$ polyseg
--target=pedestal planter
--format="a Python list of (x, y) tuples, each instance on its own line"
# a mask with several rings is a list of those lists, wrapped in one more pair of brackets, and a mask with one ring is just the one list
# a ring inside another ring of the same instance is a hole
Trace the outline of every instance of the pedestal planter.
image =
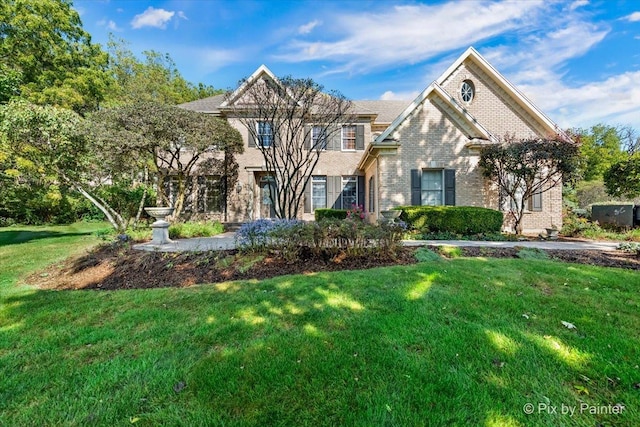
[(402, 211), (398, 210), (386, 210), (380, 212), (384, 219), (387, 221), (392, 223), (401, 215)]
[(559, 230), (555, 228), (546, 228), (547, 238), (551, 240), (557, 240), (558, 238), (558, 236)]
[(148, 214), (157, 220), (151, 225), (152, 229), (152, 244), (161, 245), (174, 242), (169, 237), (168, 229), (170, 224), (165, 219), (165, 217), (170, 215), (174, 212), (175, 208), (171, 207), (148, 207), (144, 209)]

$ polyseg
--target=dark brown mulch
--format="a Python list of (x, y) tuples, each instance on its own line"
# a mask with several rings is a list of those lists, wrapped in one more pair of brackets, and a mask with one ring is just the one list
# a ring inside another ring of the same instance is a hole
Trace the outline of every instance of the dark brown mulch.
[[(607, 267), (615, 267), (627, 269), (640, 270), (640, 258), (633, 254), (620, 251), (573, 250), (546, 250), (550, 258), (564, 262)], [(520, 248), (499, 248), (477, 247), (465, 247), (461, 249), (464, 256), (473, 257), (517, 258)]]
[[(46, 270), (29, 276), (28, 282), (45, 289), (102, 289), (106, 290), (188, 286), (201, 283), (215, 283), (233, 280), (262, 279), (291, 274), (302, 274), (315, 272), (367, 269), (375, 267), (415, 263), (414, 248), (403, 248), (393, 258), (368, 255), (358, 256), (317, 257), (307, 253), (298, 262), (288, 262), (278, 257), (253, 255), (236, 256), (236, 251), (226, 251), (191, 253), (163, 253), (145, 252), (114, 244), (101, 246), (81, 257), (69, 259), (61, 265), (53, 265)], [(548, 250), (549, 257), (565, 262), (640, 270), (640, 257), (619, 251), (612, 252)], [(461, 252), (467, 257), (517, 258), (519, 248), (464, 247)]]
[(46, 271), (29, 276), (28, 282), (43, 288), (52, 289), (102, 289), (106, 290), (169, 287), (182, 287), (202, 283), (215, 283), (233, 280), (262, 279), (291, 274), (300, 274), (316, 272), (365, 269), (382, 266), (399, 265), (415, 263), (413, 249), (403, 248), (393, 257), (386, 257), (367, 254), (360, 256), (312, 256), (309, 252), (296, 262), (288, 262), (276, 256), (246, 255), (240, 257), (236, 256), (236, 251), (165, 253), (137, 251), (127, 247), (115, 245), (104, 245), (81, 257), (67, 260), (63, 265), (50, 266)]

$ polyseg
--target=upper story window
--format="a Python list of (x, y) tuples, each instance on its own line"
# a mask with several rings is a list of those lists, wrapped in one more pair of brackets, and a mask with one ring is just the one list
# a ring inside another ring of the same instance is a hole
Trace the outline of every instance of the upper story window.
[(464, 80), (461, 87), (460, 92), (461, 99), (466, 103), (471, 103), (475, 95), (475, 88), (473, 84), (470, 80)]
[(256, 125), (257, 125), (257, 146), (268, 147), (272, 146), (273, 142), (273, 131), (272, 126), (270, 122), (259, 121)]
[(312, 147), (318, 150), (327, 150), (327, 145), (326, 128), (321, 126), (313, 126), (312, 128), (311, 141)]
[(354, 125), (342, 126), (342, 150), (356, 150), (356, 126)]

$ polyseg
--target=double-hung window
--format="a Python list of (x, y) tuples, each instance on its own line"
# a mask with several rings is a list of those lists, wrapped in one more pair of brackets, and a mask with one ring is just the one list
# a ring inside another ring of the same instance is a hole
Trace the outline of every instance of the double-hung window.
[(272, 123), (264, 121), (260, 121), (256, 123), (257, 127), (257, 145), (263, 147), (271, 147), (274, 141)]
[(311, 186), (312, 184), (312, 203), (311, 210), (326, 208), (327, 194), (327, 180), (326, 176), (313, 176)]
[(357, 205), (358, 197), (357, 181), (358, 181), (356, 176), (346, 176), (342, 178), (342, 191), (341, 195), (342, 199), (342, 207), (345, 209), (351, 209), (353, 205)]
[(206, 212), (217, 212), (221, 211), (223, 199), (221, 176), (207, 175), (209, 176), (197, 176), (197, 212), (203, 213)]
[(327, 150), (327, 144), (326, 127), (320, 126), (313, 126), (311, 133), (311, 148), (318, 150)]
[(436, 206), (443, 205), (444, 200), (443, 193), (444, 186), (443, 177), (443, 170), (422, 170), (421, 187), (421, 205)]
[(352, 150), (356, 150), (356, 125), (346, 125), (342, 127), (342, 150), (348, 151)]

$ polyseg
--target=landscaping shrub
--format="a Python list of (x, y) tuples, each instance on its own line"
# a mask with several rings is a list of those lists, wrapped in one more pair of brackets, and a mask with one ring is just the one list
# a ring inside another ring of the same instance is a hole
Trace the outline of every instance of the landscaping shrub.
[(347, 219), (347, 210), (339, 209), (316, 209), (314, 213), (315, 219), (317, 221), (328, 219)]
[(213, 222), (194, 222), (174, 223), (169, 226), (169, 236), (171, 239), (203, 237), (209, 237), (224, 233), (224, 227), (218, 220)]
[(407, 223), (410, 228), (419, 230), (428, 233), (434, 233), (446, 232), (465, 235), (475, 234), (498, 233), (502, 227), (503, 219), (503, 213), (495, 210), (480, 207), (454, 206), (407, 206), (397, 208), (402, 210), (401, 219)]
[(414, 256), (418, 262), (426, 262), (441, 261), (442, 257), (437, 253), (430, 249), (425, 247), (421, 247), (415, 251)]
[(244, 224), (236, 234), (236, 245), (241, 251), (250, 252), (263, 252), (270, 251), (290, 261), (300, 258), (302, 254), (311, 252), (314, 256), (323, 257), (334, 257), (342, 253), (348, 256), (358, 256), (367, 253), (375, 253), (385, 256), (393, 256), (396, 250), (401, 247), (401, 241), (406, 226), (404, 222), (388, 223), (377, 225), (370, 224), (362, 220), (328, 218), (320, 221), (307, 223), (296, 220), (269, 220), (263, 219)]

